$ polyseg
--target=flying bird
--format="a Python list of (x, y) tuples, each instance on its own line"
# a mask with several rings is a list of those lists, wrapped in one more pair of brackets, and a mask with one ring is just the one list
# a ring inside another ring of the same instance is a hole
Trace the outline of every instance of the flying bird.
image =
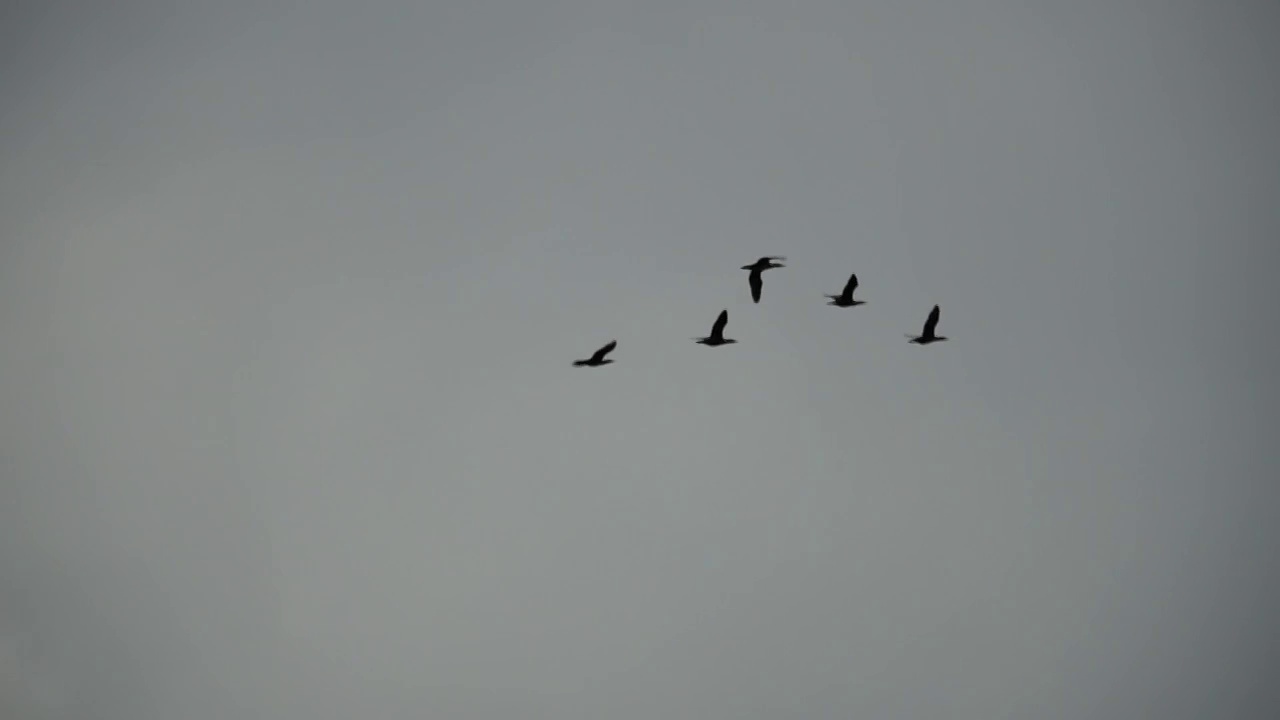
[(825, 295), (832, 301), (828, 305), (843, 307), (853, 307), (861, 304), (865, 304), (865, 301), (857, 300), (853, 300), (853, 294), (858, 286), (858, 279), (856, 274), (852, 274), (849, 278), (847, 283), (840, 295)]
[(599, 349), (590, 358), (573, 361), (573, 366), (578, 367), (588, 366), (589, 367), (595, 367), (613, 363), (614, 361), (604, 357), (616, 348), (617, 344), (615, 339)]
[(764, 270), (781, 267), (786, 267), (781, 264), (772, 264), (776, 260), (785, 260), (785, 257), (775, 256), (769, 256), (758, 259), (754, 264), (742, 266), (742, 269), (750, 271), (749, 280), (753, 301), (759, 304), (762, 288), (762, 279), (761, 274)]
[(919, 337), (914, 337), (907, 335), (911, 343), (926, 345), (934, 342), (949, 340), (944, 336), (939, 336), (935, 334), (935, 329), (938, 323), (940, 316), (940, 307), (936, 304), (931, 311), (923, 327), (922, 333)]
[(727, 309), (721, 312), (712, 327), (711, 334), (707, 337), (695, 339), (697, 343), (712, 346), (737, 343), (736, 339), (726, 339), (723, 335), (723, 333), (728, 321)]

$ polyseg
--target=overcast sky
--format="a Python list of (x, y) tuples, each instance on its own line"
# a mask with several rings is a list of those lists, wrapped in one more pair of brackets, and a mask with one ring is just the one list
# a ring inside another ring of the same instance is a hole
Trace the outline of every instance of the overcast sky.
[[(1279, 9), (1273, 2), (926, 0), (606, 0), (169, 2), (7, 2), (0, 18), (0, 715), (17, 720), (436, 719), (440, 720), (1179, 719), (1280, 717), (1280, 495), (1276, 273), (1280, 258)], [(785, 254), (754, 306), (741, 264)], [(850, 310), (823, 305), (854, 271), (867, 304)], [(946, 344), (907, 344), (937, 302)], [(694, 345), (726, 307), (732, 347)], [(569, 366), (616, 337), (615, 364), (595, 370)]]

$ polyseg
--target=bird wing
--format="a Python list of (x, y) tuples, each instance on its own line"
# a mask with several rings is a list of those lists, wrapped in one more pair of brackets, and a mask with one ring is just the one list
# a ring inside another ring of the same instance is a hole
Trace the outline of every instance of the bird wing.
[(605, 356), (616, 348), (617, 344), (616, 340), (613, 340), (595, 352), (591, 358), (593, 362), (598, 362), (604, 359)]
[(856, 274), (852, 274), (849, 279), (844, 289), (843, 294), (848, 297), (851, 298), (858, 285), (858, 280)]
[(727, 324), (728, 319), (727, 308), (720, 313), (720, 314), (714, 323), (711, 333), (711, 337), (722, 338), (724, 330)]
[(786, 258), (782, 256), (767, 256), (759, 259), (759, 264), (765, 264), (769, 261), (785, 261)]
[(760, 301), (762, 286), (762, 274), (758, 271), (752, 271), (749, 276), (749, 280), (753, 301), (757, 303)]
[(940, 318), (940, 307), (936, 304), (931, 311), (925, 323), (922, 334), (927, 337), (930, 337), (934, 335), (936, 326)]

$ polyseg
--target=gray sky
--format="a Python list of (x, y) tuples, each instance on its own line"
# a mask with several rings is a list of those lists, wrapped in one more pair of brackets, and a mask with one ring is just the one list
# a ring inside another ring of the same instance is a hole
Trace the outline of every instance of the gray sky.
[[(403, 2), (160, 3), (8, 2), (0, 22), (0, 716), (106, 720), (399, 718), (573, 720), (1252, 718), (1280, 716), (1280, 587), (1277, 462), (1280, 344), (1270, 333), (1280, 230), (1280, 107), (1275, 3), (972, 0)], [(752, 306), (742, 265), (769, 253), (789, 256)], [(937, 302), (948, 343), (922, 348), (905, 343)], [(708, 350), (692, 343), (725, 307), (736, 346)], [(823, 305), (853, 271), (869, 304), (849, 311)], [(568, 365), (617, 337), (616, 364), (596, 371)]]

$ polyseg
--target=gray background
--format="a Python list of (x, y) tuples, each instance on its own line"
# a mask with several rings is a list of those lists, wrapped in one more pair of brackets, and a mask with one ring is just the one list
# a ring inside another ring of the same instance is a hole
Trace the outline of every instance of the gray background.
[[(1273, 2), (924, 0), (307, 2), (6, 2), (0, 19), (0, 714), (7, 718), (166, 719), (991, 718), (1280, 718), (1276, 458), (1279, 344), (1272, 335), (1280, 213), (1276, 7)], [(788, 255), (753, 306), (741, 266), (765, 254)], [(950, 342), (921, 349), (905, 342), (936, 301)], [(711, 350), (693, 344), (723, 307), (738, 345)], [(868, 305), (849, 311), (822, 305), (856, 270)], [(582, 371), (568, 365), (616, 336), (617, 365)]]

